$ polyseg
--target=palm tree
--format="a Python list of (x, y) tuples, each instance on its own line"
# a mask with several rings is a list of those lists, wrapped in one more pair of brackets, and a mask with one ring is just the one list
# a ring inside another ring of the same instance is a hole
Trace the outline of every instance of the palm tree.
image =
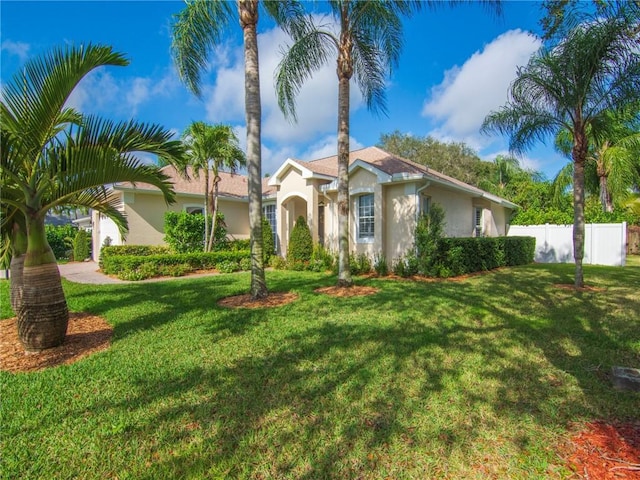
[[(243, 32), (245, 64), (245, 105), (247, 132), (247, 158), (249, 193), (249, 216), (251, 247), (251, 294), (253, 298), (267, 297), (268, 293), (265, 279), (262, 240), (262, 196), (261, 153), (261, 109), (257, 33), (258, 11), (258, 0), (237, 0), (237, 12)], [(233, 3), (222, 0), (194, 0), (187, 3), (186, 8), (177, 15), (177, 19), (173, 27), (173, 56), (180, 77), (187, 86), (196, 96), (201, 97), (201, 72), (207, 68), (207, 60), (212, 49), (221, 42), (223, 34), (235, 16)], [(289, 0), (264, 2), (265, 10), (281, 25), (285, 25), (289, 19), (301, 13), (298, 2)]]
[[(203, 122), (193, 122), (186, 130), (183, 136), (194, 175), (199, 178), (200, 171), (204, 169), (205, 225), (205, 251), (211, 251), (213, 244), (218, 208), (219, 171), (223, 170), (235, 173), (238, 168), (246, 165), (245, 155), (240, 148), (238, 138), (230, 126), (221, 124), (209, 125)], [(210, 171), (213, 177), (213, 192), (210, 200)], [(208, 226), (208, 215), (210, 211), (212, 216), (212, 225), (210, 234)]]
[(0, 185), (2, 192), (3, 212), (10, 214), (2, 219), (3, 238), (11, 237), (15, 259), (24, 252), (23, 270), (12, 272), (12, 280), (15, 284), (14, 305), (16, 309), (20, 339), (27, 350), (38, 350), (59, 345), (64, 341), (68, 320), (68, 311), (55, 258), (46, 238), (44, 220), (48, 211), (64, 205), (91, 208), (111, 217), (122, 230), (126, 229), (126, 220), (118, 210), (116, 202), (105, 185), (123, 181), (148, 183), (160, 189), (166, 201), (172, 201), (174, 193), (170, 181), (156, 166), (144, 165), (135, 156), (134, 152), (147, 152), (180, 161), (183, 151), (180, 141), (170, 141), (171, 133), (158, 126), (132, 122), (115, 123), (92, 116), (86, 116), (65, 105), (74, 88), (86, 74), (101, 66), (123, 66), (129, 64), (123, 55), (112, 51), (112, 47), (88, 45), (84, 47), (57, 49), (27, 64), (23, 73), (16, 74), (2, 90), (0, 125), (2, 137)]
[[(623, 201), (627, 198), (631, 188), (640, 182), (640, 172), (637, 167), (640, 151), (640, 136), (638, 132), (637, 107), (620, 112), (604, 112), (601, 118), (606, 123), (598, 128), (600, 135), (595, 137), (590, 127), (587, 131), (587, 136), (590, 143), (585, 165), (585, 187), (587, 192), (599, 196), (603, 212), (613, 212), (616, 203)], [(569, 163), (559, 171), (554, 180), (554, 186), (556, 198), (563, 194), (572, 183), (573, 164)], [(563, 130), (556, 137), (556, 149), (570, 158), (573, 140), (570, 132)]]
[(499, 110), (488, 115), (483, 124), (483, 132), (494, 131), (509, 135), (511, 150), (521, 153), (536, 142), (565, 129), (570, 133), (573, 139), (571, 153), (573, 165), (573, 177), (575, 286), (581, 288), (584, 284), (582, 263), (584, 252), (584, 169), (589, 150), (588, 130), (596, 136), (603, 116), (608, 111), (616, 111), (637, 101), (640, 97), (640, 64), (636, 48), (638, 36), (624, 18), (611, 17), (595, 19), (572, 29), (562, 41), (553, 48), (543, 48), (532, 57), (527, 66), (519, 70), (516, 79), (511, 86), (509, 102)]
[(276, 84), (279, 106), (286, 116), (296, 120), (295, 98), (306, 81), (332, 58), (337, 58), (338, 94), (338, 215), (339, 263), (338, 286), (352, 286), (352, 280), (349, 265), (349, 180), (348, 176), (350, 112), (349, 100), (351, 79), (355, 74), (355, 80), (370, 110), (386, 112), (384, 97), (385, 80), (390, 68), (398, 64), (402, 43), (402, 27), (401, 16), (410, 14), (420, 3), (404, 1), (380, 1), (338, 0), (329, 2), (332, 14), (339, 26), (339, 32), (335, 32), (326, 25), (316, 25), (311, 17), (288, 30), (295, 42), (287, 50), (276, 71)]

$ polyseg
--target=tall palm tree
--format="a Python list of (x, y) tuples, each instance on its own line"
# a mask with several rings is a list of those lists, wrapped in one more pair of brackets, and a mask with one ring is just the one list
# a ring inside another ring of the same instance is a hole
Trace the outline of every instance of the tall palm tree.
[[(238, 139), (231, 126), (222, 124), (212, 125), (197, 121), (191, 124), (185, 131), (183, 137), (194, 176), (199, 179), (200, 171), (204, 170), (205, 222), (205, 252), (212, 249), (218, 209), (219, 177), (220, 170), (228, 171), (232, 173), (236, 172), (238, 168), (246, 165), (245, 153), (240, 149)], [(210, 234), (208, 226), (208, 213), (212, 214), (212, 225)], [(210, 172), (213, 177), (213, 192), (210, 199)]]
[(595, 19), (572, 29), (560, 43), (552, 48), (543, 48), (532, 57), (527, 66), (519, 70), (516, 79), (511, 86), (509, 102), (499, 110), (488, 115), (483, 124), (483, 132), (495, 131), (509, 135), (510, 149), (521, 153), (538, 141), (557, 134), (565, 128), (572, 135), (574, 225), (573, 234), (576, 287), (582, 287), (584, 283), (582, 263), (584, 252), (584, 174), (589, 145), (587, 133), (590, 128), (596, 136), (603, 116), (607, 111), (616, 111), (637, 101), (640, 97), (640, 65), (637, 49), (638, 35), (624, 18), (611, 17)]
[(279, 106), (286, 116), (296, 119), (295, 98), (306, 81), (332, 58), (336, 58), (338, 82), (338, 204), (339, 269), (338, 285), (347, 287), (353, 285), (349, 265), (349, 187), (348, 168), (349, 164), (350, 92), (350, 81), (355, 74), (355, 81), (370, 109), (382, 112), (386, 111), (384, 94), (386, 77), (391, 68), (398, 64), (402, 43), (402, 16), (411, 14), (420, 3), (407, 1), (349, 0), (337, 0), (329, 2), (332, 14), (339, 26), (339, 31), (333, 31), (328, 25), (316, 25), (311, 16), (289, 30), (294, 42), (287, 50), (276, 71), (276, 84)]
[[(258, 9), (259, 0), (238, 0), (234, 12), (234, 3), (222, 0), (193, 0), (188, 2), (184, 10), (179, 13), (173, 26), (173, 41), (172, 48), (174, 60), (180, 77), (196, 96), (201, 97), (201, 72), (207, 68), (207, 60), (212, 49), (221, 42), (224, 34), (237, 13), (243, 32), (245, 67), (245, 106), (247, 133), (247, 159), (249, 194), (249, 216), (251, 247), (251, 294), (253, 298), (261, 298), (268, 295), (264, 270), (262, 239), (262, 190), (261, 159), (261, 108), (257, 35)], [(301, 14), (299, 2), (287, 0), (263, 2), (266, 10), (280, 25), (285, 25), (289, 19)]]
[(23, 72), (15, 75), (10, 83), (3, 86), (0, 116), (2, 140), (0, 184), (2, 191), (3, 209), (12, 215), (3, 219), (2, 232), (12, 236), (17, 257), (21, 253), (26, 239), (22, 277), (14, 280), (22, 286), (21, 295), (15, 302), (20, 339), (27, 350), (38, 350), (59, 345), (64, 341), (68, 320), (68, 311), (55, 258), (46, 238), (44, 220), (48, 210), (65, 205), (91, 208), (107, 215), (124, 231), (127, 223), (105, 185), (123, 181), (148, 183), (159, 188), (167, 202), (173, 201), (174, 193), (169, 179), (155, 166), (145, 165), (136, 158), (134, 152), (146, 152), (180, 161), (183, 151), (180, 141), (170, 141), (171, 133), (158, 126), (131, 122), (116, 123), (85, 115), (65, 106), (74, 88), (86, 74), (101, 66), (123, 66), (129, 64), (122, 54), (114, 52), (111, 47), (90, 45), (56, 50), (28, 63)]

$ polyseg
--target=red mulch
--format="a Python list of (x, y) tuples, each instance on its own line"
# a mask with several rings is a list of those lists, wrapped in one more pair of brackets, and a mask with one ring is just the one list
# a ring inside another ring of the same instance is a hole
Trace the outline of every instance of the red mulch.
[(362, 296), (371, 295), (376, 293), (380, 290), (378, 288), (366, 286), (360, 286), (352, 285), (354, 286), (346, 287), (332, 286), (319, 288), (315, 289), (314, 292), (328, 295), (336, 297), (347, 297)]
[(13, 373), (35, 371), (63, 364), (71, 364), (91, 354), (107, 349), (114, 329), (101, 317), (84, 313), (70, 313), (67, 335), (63, 344), (57, 347), (44, 350), (40, 352), (26, 352), (19, 340), (15, 318), (0, 321), (0, 337), (2, 347), (0, 351), (0, 370), (8, 371)]
[(570, 439), (566, 458), (579, 479), (618, 480), (640, 479), (640, 421), (629, 422), (625, 423), (617, 422), (594, 421), (586, 424), (584, 428)]
[(220, 306), (232, 308), (262, 308), (275, 307), (285, 305), (294, 301), (298, 298), (297, 294), (289, 292), (271, 292), (265, 298), (253, 299), (250, 294), (245, 294), (228, 297), (221, 299), (218, 303)]

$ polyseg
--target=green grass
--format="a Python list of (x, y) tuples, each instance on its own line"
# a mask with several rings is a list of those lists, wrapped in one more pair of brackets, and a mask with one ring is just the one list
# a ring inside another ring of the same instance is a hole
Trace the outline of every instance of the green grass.
[[(585, 266), (587, 283), (600, 290), (579, 292), (554, 288), (554, 284), (572, 282), (572, 265), (533, 265), (497, 271), (458, 282), (411, 283), (407, 281), (359, 279), (359, 283), (380, 287), (380, 293), (368, 297), (332, 298), (314, 293), (314, 288), (333, 284), (335, 277), (303, 272), (268, 272), (268, 284), (272, 290), (299, 292), (300, 298), (288, 306), (258, 310), (218, 308), (217, 299), (249, 290), (249, 274), (236, 274), (164, 283), (88, 286), (65, 282), (70, 310), (98, 313), (115, 326), (112, 348), (74, 364), (36, 373), (11, 375), (0, 371), (2, 478), (117, 478), (122, 479), (225, 478), (368, 479), (381, 478), (557, 478), (571, 475), (556, 452), (572, 423), (601, 418), (627, 419), (637, 417), (640, 394), (612, 391), (607, 376), (611, 365), (640, 365), (640, 267), (617, 268)], [(9, 316), (7, 282), (0, 283), (2, 316)]]

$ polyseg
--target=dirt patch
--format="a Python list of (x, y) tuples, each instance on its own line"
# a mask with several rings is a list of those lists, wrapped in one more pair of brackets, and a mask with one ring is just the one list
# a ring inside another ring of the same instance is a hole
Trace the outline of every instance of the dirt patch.
[(625, 479), (640, 479), (640, 421), (626, 423), (596, 421), (587, 424), (576, 434), (571, 439), (567, 448), (566, 457), (573, 471), (582, 479), (616, 480)]
[(288, 304), (294, 301), (298, 298), (297, 294), (289, 292), (272, 292), (274, 293), (269, 293), (267, 297), (253, 300), (250, 294), (243, 294), (224, 298), (218, 302), (218, 305), (230, 308), (263, 308), (276, 307)]
[(582, 287), (577, 287), (573, 284), (553, 284), (552, 287), (559, 289), (576, 291), (587, 292), (602, 292), (607, 290), (602, 287), (597, 287), (585, 285)]
[(70, 313), (69, 323), (65, 340), (61, 346), (44, 350), (36, 353), (26, 352), (19, 340), (17, 331), (16, 318), (0, 321), (0, 335), (2, 346), (0, 353), (0, 370), (14, 373), (35, 371), (63, 364), (71, 364), (89, 355), (107, 349), (110, 345), (113, 329), (102, 317), (84, 313)]
[(376, 293), (380, 290), (378, 288), (366, 286), (356, 286), (354, 285), (350, 287), (342, 287), (334, 286), (318, 288), (314, 290), (314, 292), (328, 295), (336, 297), (350, 297), (371, 295)]

